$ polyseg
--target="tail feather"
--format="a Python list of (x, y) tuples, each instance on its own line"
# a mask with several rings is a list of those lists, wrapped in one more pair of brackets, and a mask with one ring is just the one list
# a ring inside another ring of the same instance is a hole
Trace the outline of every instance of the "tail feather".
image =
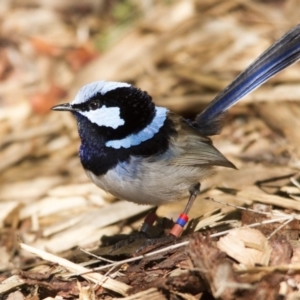
[(300, 24), (289, 31), (278, 40), (261, 55), (243, 72), (237, 76), (235, 80), (215, 97), (210, 103), (201, 113), (197, 115), (193, 124), (202, 134), (209, 135), (214, 135), (220, 132), (222, 125), (222, 119), (223, 113), (227, 111), (231, 106), (238, 102), (241, 98), (250, 93), (276, 74), (286, 68), (300, 59)]

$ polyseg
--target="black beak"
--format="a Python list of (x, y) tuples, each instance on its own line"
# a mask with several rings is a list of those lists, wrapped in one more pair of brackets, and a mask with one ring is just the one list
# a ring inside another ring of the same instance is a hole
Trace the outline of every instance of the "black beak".
[(74, 107), (73, 109), (72, 106), (68, 103), (64, 103), (66, 104), (60, 104), (53, 107), (50, 109), (57, 111), (74, 111)]

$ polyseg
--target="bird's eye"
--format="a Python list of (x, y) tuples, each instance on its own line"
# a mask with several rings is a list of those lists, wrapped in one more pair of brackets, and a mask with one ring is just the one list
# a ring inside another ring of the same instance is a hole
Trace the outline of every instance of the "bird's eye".
[(99, 101), (94, 100), (90, 102), (89, 101), (88, 106), (89, 110), (96, 110), (96, 109), (100, 108), (101, 105)]

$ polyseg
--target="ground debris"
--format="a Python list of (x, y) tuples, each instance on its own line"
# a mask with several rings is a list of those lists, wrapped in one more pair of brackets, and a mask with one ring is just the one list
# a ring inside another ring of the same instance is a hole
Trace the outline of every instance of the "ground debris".
[[(89, 300), (132, 299), (298, 299), (300, 294), (300, 245), (299, 241), (300, 181), (299, 136), (300, 114), (300, 64), (285, 70), (231, 109), (228, 113), (222, 135), (212, 137), (214, 144), (239, 170), (218, 169), (215, 175), (201, 183), (202, 190), (190, 214), (190, 221), (181, 238), (176, 240), (160, 239), (149, 241), (142, 239), (113, 251), (113, 245), (123, 237), (137, 233), (149, 207), (136, 205), (109, 195), (92, 184), (86, 176), (78, 159), (79, 139), (75, 122), (69, 114), (62, 116), (50, 111), (50, 107), (59, 103), (71, 101), (78, 89), (88, 82), (104, 79), (129, 82), (149, 92), (158, 106), (163, 106), (186, 117), (194, 117), (225, 86), (276, 39), (299, 22), (299, 3), (294, 0), (263, 1), (178, 0), (166, 1), (77, 1), (7, 0), (0, 7), (0, 290), (0, 299), (85, 299)], [(160, 218), (153, 228), (155, 237), (164, 236), (187, 202), (183, 201), (169, 206), (161, 206), (157, 211)]]

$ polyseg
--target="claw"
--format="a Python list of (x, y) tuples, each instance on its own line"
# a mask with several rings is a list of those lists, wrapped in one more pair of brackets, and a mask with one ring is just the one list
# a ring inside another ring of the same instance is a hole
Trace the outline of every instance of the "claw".
[(153, 250), (163, 246), (172, 242), (176, 240), (176, 239), (177, 238), (172, 235), (168, 235), (170, 236), (165, 236), (157, 238), (147, 239), (145, 240), (145, 244), (140, 247), (135, 251), (135, 255), (141, 255), (149, 252)]
[(119, 241), (115, 244), (113, 245), (111, 250), (110, 253), (111, 253), (123, 247), (126, 247), (138, 240), (145, 239), (149, 238), (148, 237), (146, 233), (142, 232), (138, 232), (137, 234), (130, 235), (126, 238)]

